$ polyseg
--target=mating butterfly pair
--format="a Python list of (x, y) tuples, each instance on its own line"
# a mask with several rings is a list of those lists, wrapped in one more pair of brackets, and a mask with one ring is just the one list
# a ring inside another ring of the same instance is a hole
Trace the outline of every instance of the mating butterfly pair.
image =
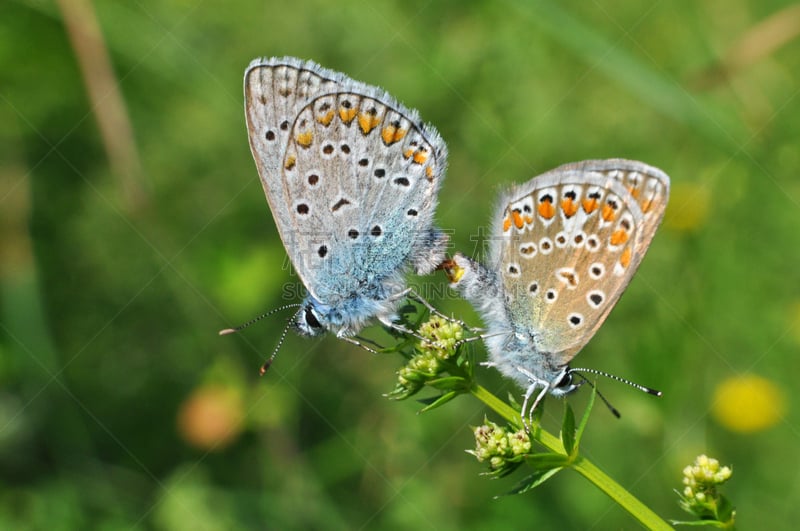
[(308, 293), (292, 320), (300, 334), (313, 336), (328, 331), (348, 341), (373, 319), (405, 332), (394, 320), (397, 307), (408, 296), (420, 299), (407, 285), (404, 277), (409, 269), (425, 275), (442, 265), (455, 289), (481, 312), (488, 329), (483, 336), (490, 353), (490, 364), (526, 388), (523, 410), (532, 412), (545, 394), (564, 395), (577, 387), (568, 364), (595, 333), (632, 278), (664, 214), (669, 192), (669, 177), (661, 171), (643, 163), (619, 159), (588, 161), (561, 166), (505, 193), (492, 220), (491, 247), (486, 265), (460, 254), (446, 259), (447, 235), (434, 226), (434, 213), (446, 166), (447, 148), (438, 131), (382, 90), (297, 58), (255, 60), (246, 70), (244, 85), (249, 139), (261, 181), (284, 246)]

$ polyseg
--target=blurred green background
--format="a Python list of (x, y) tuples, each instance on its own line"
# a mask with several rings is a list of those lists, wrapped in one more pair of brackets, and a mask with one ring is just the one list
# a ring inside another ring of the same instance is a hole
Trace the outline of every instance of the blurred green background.
[[(265, 320), (236, 336), (218, 337), (216, 332), (301, 296), (298, 278), (291, 275), (250, 155), (243, 116), (242, 73), (257, 56), (297, 55), (388, 90), (438, 128), (450, 147), (449, 171), (440, 196), (439, 225), (453, 231), (454, 248), (472, 255), (477, 228), (487, 222), (499, 190), (568, 161), (625, 156), (657, 165), (672, 177), (672, 196), (665, 221), (628, 292), (578, 360), (580, 365), (599, 368), (664, 391), (660, 400), (610, 381), (601, 381), (601, 389), (624, 415), (618, 422), (598, 404), (581, 447), (588, 457), (664, 518), (681, 518), (673, 488), (681, 488), (681, 469), (703, 452), (735, 470), (724, 491), (738, 508), (740, 529), (781, 529), (800, 521), (800, 400), (791, 393), (800, 370), (800, 6), (780, 1), (732, 0), (657, 2), (460, 1), (340, 2), (10, 0), (0, 4), (0, 510), (0, 529), (334, 529), (637, 528), (637, 523), (581, 477), (568, 471), (527, 495), (494, 499), (522, 476), (493, 481), (478, 476), (485, 468), (463, 451), (474, 446), (470, 425), (481, 423), (486, 409), (468, 396), (421, 417), (416, 402), (391, 402), (381, 395), (393, 389), (401, 356), (375, 356), (332, 337), (309, 341), (290, 334), (268, 376), (259, 379), (258, 368), (277, 343), (284, 315)], [(474, 324), (480, 322), (470, 306), (444, 289), (435, 305)], [(501, 397), (520, 391), (489, 369), (480, 368), (477, 379)], [(563, 406), (549, 399), (544, 421), (556, 428)], [(415, 282), (440, 290), (446, 281), (440, 273)], [(588, 392), (569, 399), (579, 413)]]

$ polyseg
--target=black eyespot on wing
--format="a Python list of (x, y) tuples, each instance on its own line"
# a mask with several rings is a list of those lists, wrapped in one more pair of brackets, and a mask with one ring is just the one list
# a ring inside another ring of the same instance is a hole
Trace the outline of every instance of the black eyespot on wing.
[(340, 198), (339, 201), (332, 206), (331, 209), (334, 212), (338, 211), (340, 208), (346, 205), (351, 204), (350, 201), (344, 198)]

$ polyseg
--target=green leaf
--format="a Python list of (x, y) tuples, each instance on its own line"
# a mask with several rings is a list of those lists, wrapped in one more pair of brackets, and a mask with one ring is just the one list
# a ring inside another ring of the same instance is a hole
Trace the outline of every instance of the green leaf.
[(419, 411), (419, 413), (423, 413), (432, 410), (441, 406), (445, 404), (460, 394), (459, 392), (455, 391), (450, 391), (450, 392), (443, 394), (438, 397), (434, 397), (427, 399), (423, 399), (419, 402), (425, 403), (431, 401), (428, 405)]
[(565, 451), (569, 456), (573, 456), (575, 448), (575, 419), (573, 411), (571, 407), (567, 401), (564, 401), (565, 409), (561, 432), (561, 438)]
[(734, 518), (734, 507), (730, 501), (723, 495), (719, 495), (719, 499), (717, 509), (717, 517), (719, 521), (726, 522), (732, 522)]
[(480, 475), (488, 476), (492, 479), (498, 479), (509, 475), (513, 472), (522, 464), (521, 462), (515, 463), (507, 462), (502, 468), (483, 473)]
[(594, 404), (597, 392), (596, 388), (592, 385), (592, 390), (586, 408), (578, 425), (575, 435), (575, 453), (577, 454), (582, 436), (589, 419), (590, 413)]
[[(558, 472), (564, 468), (561, 467), (557, 467), (544, 470), (537, 471), (523, 479), (514, 487), (509, 491), (501, 496), (506, 496), (511, 495), (522, 494), (542, 484), (553, 476)], [(497, 499), (500, 496), (496, 496)]]
[(466, 390), (468, 382), (462, 376), (450, 376), (427, 381), (427, 385), (443, 391), (458, 390)]
[(730, 524), (722, 522), (715, 520), (706, 520), (688, 521), (684, 521), (670, 520), (670, 523), (675, 526), (676, 525), (691, 526), (709, 526), (719, 528), (731, 528)]

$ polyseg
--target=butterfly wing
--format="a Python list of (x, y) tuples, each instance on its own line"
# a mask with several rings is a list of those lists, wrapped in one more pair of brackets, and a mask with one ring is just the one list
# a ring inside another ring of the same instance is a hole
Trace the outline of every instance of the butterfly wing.
[(590, 161), (560, 167), (518, 187), (507, 196), (498, 219), (501, 223), (498, 262), (505, 292), (507, 313), (515, 331), (522, 334), (531, 334), (537, 351), (546, 354), (556, 367), (568, 363), (592, 337), (624, 291), (648, 247), (664, 212), (668, 196), (669, 179), (663, 172), (638, 162), (611, 160), (607, 161)]
[(446, 146), (434, 128), (422, 124), (417, 113), (404, 107), (380, 89), (353, 80), (309, 62), (283, 59), (252, 63), (245, 76), (246, 112), (252, 149), (279, 233), (293, 264), (311, 295), (330, 306), (354, 296), (386, 297), (379, 292), (385, 280), (400, 273), (407, 264), (414, 263), (420, 272), (428, 272), (443, 253), (444, 241), (431, 225), (446, 162)]
[[(670, 181), (668, 176), (661, 170), (641, 162), (622, 159), (607, 159), (603, 160), (589, 160), (562, 165), (548, 173), (568, 171), (594, 172), (611, 177), (623, 184), (630, 194), (637, 202), (642, 213), (643, 234), (651, 235), (643, 241), (644, 247), (640, 249), (634, 258), (642, 259), (650, 243), (653, 235), (662, 221), (668, 201)], [(636, 271), (639, 263), (637, 260), (631, 268), (632, 273)]]

